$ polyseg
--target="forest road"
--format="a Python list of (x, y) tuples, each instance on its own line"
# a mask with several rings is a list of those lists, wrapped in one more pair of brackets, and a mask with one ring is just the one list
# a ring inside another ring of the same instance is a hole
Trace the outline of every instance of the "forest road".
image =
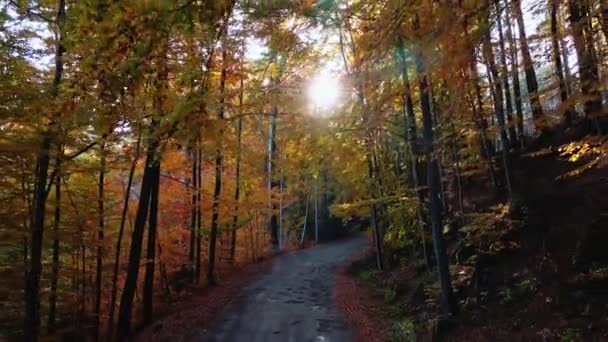
[(335, 267), (353, 255), (367, 248), (368, 242), (364, 235), (359, 236), (317, 246), (301, 251), (279, 257), (275, 262), (271, 271), (260, 276), (241, 291), (240, 295), (225, 308), (223, 312), (211, 326), (210, 330), (199, 340), (206, 342), (310, 342), (316, 341), (331, 342), (353, 341), (353, 329), (338, 310), (333, 299)]

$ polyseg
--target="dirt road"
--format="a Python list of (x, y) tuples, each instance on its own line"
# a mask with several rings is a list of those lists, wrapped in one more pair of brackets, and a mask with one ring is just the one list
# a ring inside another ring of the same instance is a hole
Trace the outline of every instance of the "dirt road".
[(299, 252), (283, 256), (277, 259), (271, 271), (260, 276), (242, 291), (238, 298), (228, 305), (208, 333), (200, 338), (205, 342), (266, 342), (351, 341), (353, 337), (353, 330), (338, 311), (334, 303), (332, 293), (334, 286), (334, 272), (338, 264), (367, 247), (367, 240), (362, 235), (358, 237), (318, 246)]

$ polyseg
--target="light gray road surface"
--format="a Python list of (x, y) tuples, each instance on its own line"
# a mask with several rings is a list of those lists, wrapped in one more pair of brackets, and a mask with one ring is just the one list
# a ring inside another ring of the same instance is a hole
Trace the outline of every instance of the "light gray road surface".
[(352, 238), (314, 247), (303, 251), (279, 257), (275, 262), (271, 271), (258, 277), (254, 282), (247, 286), (235, 300), (228, 305), (209, 331), (200, 339), (204, 342), (345, 342), (353, 341), (353, 331), (336, 307), (332, 295), (334, 280), (334, 272), (338, 264), (367, 247), (367, 242), (364, 236)]

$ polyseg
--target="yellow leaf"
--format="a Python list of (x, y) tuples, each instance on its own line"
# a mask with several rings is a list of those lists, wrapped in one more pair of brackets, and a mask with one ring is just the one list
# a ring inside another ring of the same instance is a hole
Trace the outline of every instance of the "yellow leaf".
[(275, 78), (279, 76), (280, 71), (280, 67), (279, 65), (275, 63), (271, 63), (269, 66), (269, 71), (272, 78)]

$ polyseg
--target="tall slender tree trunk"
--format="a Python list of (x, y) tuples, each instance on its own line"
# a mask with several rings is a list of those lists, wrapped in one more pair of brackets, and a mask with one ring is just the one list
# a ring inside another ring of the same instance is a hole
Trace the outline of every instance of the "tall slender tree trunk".
[(197, 222), (199, 209), (198, 194), (201, 190), (199, 182), (200, 161), (199, 157), (200, 143), (199, 145), (200, 137), (200, 130), (197, 130), (196, 137), (194, 141), (191, 153), (192, 165), (191, 172), (191, 210), (190, 229), (189, 252), (190, 282), (194, 283), (198, 281), (196, 275), (197, 273), (197, 236), (199, 235)]
[[(441, 203), (442, 215), (447, 215), (450, 211), (448, 206), (447, 197), (444, 184), (445, 175), (441, 158), (443, 157), (442, 151), (437, 151), (438, 156), (436, 157), (437, 161), (437, 166), (439, 178), (439, 186)], [(441, 125), (439, 118), (439, 107), (436, 96), (433, 92), (433, 86), (429, 79), (427, 78), (429, 93), (431, 101), (431, 107), (432, 119), (436, 126)], [(434, 138), (439, 141), (443, 139), (441, 136)]]
[(461, 178), (461, 170), (459, 153), (458, 144), (458, 131), (457, 131), (454, 118), (451, 116), (447, 119), (449, 119), (451, 126), (451, 151), (456, 181), (457, 191), (457, 198), (459, 207), (459, 211), (461, 223), (464, 223), (464, 204)]
[(106, 166), (106, 160), (105, 141), (102, 141), (100, 148), (100, 167), (98, 183), (98, 207), (97, 244), (96, 267), (95, 294), (94, 313), (95, 317), (94, 326), (94, 334), (96, 340), (99, 336), (99, 331), (101, 307), (101, 301), (103, 288), (102, 283), (103, 258), (104, 256), (103, 251), (105, 215), (104, 208), (104, 189)]
[[(480, 81), (476, 62), (477, 58), (475, 49), (471, 47), (470, 56), (471, 63), (469, 65), (470, 77), (464, 77), (468, 80), (473, 82), (475, 93), (475, 101), (471, 104), (473, 111), (475, 114), (474, 119), (479, 127), (482, 144), (483, 156), (488, 162), (493, 184), (497, 187), (496, 177), (493, 164), (494, 148), (492, 143), (488, 136), (488, 124), (484, 108), (483, 99), (480, 85), (479, 84)], [(469, 36), (468, 31), (469, 22), (465, 20), (464, 27), (465, 38), (468, 39)]]
[[(78, 291), (78, 273), (79, 267), (78, 260), (78, 254), (79, 252), (77, 248), (73, 248), (71, 253), (72, 259), (72, 263), (71, 270), (72, 268), (71, 277), (71, 290), (74, 295), (76, 299)], [(70, 309), (71, 309), (71, 314), (75, 321), (78, 319), (77, 310), (77, 305), (73, 305)]]
[[(256, 261), (255, 247), (254, 238), (254, 229), (253, 220), (252, 220), (247, 224), (249, 225), (250, 245), (251, 254), (252, 260), (251, 258), (252, 263)], [(255, 220), (255, 216), (254, 214), (254, 218)]]
[(513, 11), (519, 30), (519, 35), (527, 86), (532, 111), (532, 115), (536, 124), (541, 126), (536, 129), (540, 129), (541, 133), (545, 133), (547, 123), (541, 121), (545, 119), (543, 113), (542, 105), (540, 99), (538, 82), (528, 43), (523, 15), (521, 9), (521, 0), (512, 0)]
[[(378, 215), (378, 211), (376, 203), (372, 203), (370, 206), (370, 213), (373, 232), (373, 237), (376, 253), (376, 257), (377, 267), (380, 271), (384, 269), (384, 261), (382, 249), (382, 240), (381, 236), (379, 220)], [(373, 166), (373, 159), (372, 155), (369, 151), (367, 155), (368, 165), (368, 176), (372, 183), (371, 195), (373, 202), (377, 198), (376, 193), (376, 189), (377, 185), (376, 178)], [(373, 146), (373, 144), (368, 144), (368, 146)]]
[[(352, 37), (351, 26), (347, 18), (342, 17), (339, 28), (339, 42), (341, 54), (344, 62), (344, 66), (347, 73), (352, 76), (361, 77), (361, 72), (357, 63), (359, 59), (359, 57), (352, 41)], [(365, 138), (366, 158), (368, 165), (368, 178), (371, 185), (369, 189), (372, 201), (376, 199), (375, 195), (377, 183), (375, 179), (373, 167), (372, 149), (374, 145), (372, 134), (368, 127)], [(369, 207), (372, 224), (376, 254), (377, 266), (379, 270), (383, 269), (382, 241), (380, 239), (380, 234), (378, 221), (376, 204), (372, 203)], [(362, 83), (358, 83), (356, 91), (357, 99), (360, 107), (363, 113), (369, 114), (369, 111), (363, 90)], [(346, 45), (344, 41), (344, 36), (351, 36), (351, 42), (349, 46), (355, 62), (350, 67), (346, 52)], [(343, 24), (346, 31), (343, 35)], [(368, 124), (366, 121), (364, 125)]]
[(416, 67), (419, 80), (421, 109), (423, 118), (423, 131), (425, 151), (425, 155), (427, 159), (427, 171), (429, 194), (432, 233), (435, 255), (437, 262), (441, 292), (441, 297), (442, 307), (448, 314), (455, 314), (457, 311), (457, 304), (452, 289), (451, 279), (449, 271), (449, 265), (443, 233), (442, 214), (442, 206), (440, 196), (439, 171), (434, 149), (434, 135), (429, 84), (422, 58), (419, 51), (416, 54)]
[(197, 145), (198, 147), (197, 139), (195, 139), (193, 145), (191, 152), (192, 167), (191, 168), (191, 206), (190, 229), (189, 252), (189, 261), (191, 272), (192, 277), (191, 281), (194, 282), (195, 249), (196, 231), (196, 206), (197, 200), (196, 193), (198, 188), (197, 183)]
[(604, 34), (605, 39), (608, 40), (608, 0), (600, 0), (601, 23), (601, 27)]
[(410, 169), (410, 184), (416, 195), (419, 202), (416, 212), (419, 223), (421, 245), (424, 259), (426, 263), (430, 262), (426, 246), (426, 236), (425, 232), (426, 222), (422, 210), (422, 206), (424, 202), (423, 194), (420, 188), (418, 173), (419, 165), (418, 167), (417, 131), (412, 97), (411, 92), (411, 85), (409, 80), (407, 60), (404, 49), (402, 39), (400, 38), (398, 54), (400, 59), (401, 69), (401, 75), (404, 88), (403, 100), (404, 104), (403, 112), (404, 116), (404, 121), (406, 128), (405, 134), (407, 141)]
[(216, 247), (218, 231), (219, 209), (219, 205), (222, 183), (222, 170), (223, 158), (221, 150), (221, 146), (218, 146), (216, 153), (215, 170), (214, 201), (212, 205), (212, 212), (209, 242), (209, 259), (207, 273), (207, 280), (210, 285), (215, 285), (216, 283), (215, 273), (216, 251)]
[(239, 101), (238, 114), (239, 116), (237, 126), (237, 150), (235, 172), (235, 190), (234, 199), (235, 203), (231, 235), (231, 240), (230, 259), (234, 262), (236, 258), (236, 243), (239, 211), (240, 189), (240, 180), (242, 144), (242, 129), (243, 121), (242, 117), (243, 113), (244, 85), (244, 81), (243, 56), (241, 56), (240, 64), (239, 87)]
[[(26, 310), (24, 322), (24, 337), (26, 341), (37, 341), (40, 333), (40, 303), (39, 299), (40, 281), (42, 270), (42, 247), (47, 195), (46, 191), (50, 158), (50, 150), (54, 140), (54, 118), (51, 118), (51, 122), (46, 132), (42, 134), (41, 146), (37, 158), (37, 165), (32, 213), (32, 220), (30, 230), (30, 267), (26, 277), (25, 292), (25, 302)], [(65, 22), (65, 0), (57, 0), (55, 23), (58, 29), (59, 35), (55, 48), (55, 69), (53, 82), (50, 92), (51, 96), (55, 98), (59, 93), (59, 87), (62, 80), (64, 63), (63, 59), (65, 51), (63, 29)]]
[(218, 118), (219, 131), (216, 151), (215, 170), (215, 181), (210, 234), (209, 243), (209, 258), (207, 274), (207, 279), (210, 285), (216, 284), (215, 273), (216, 251), (216, 245), (218, 232), (219, 218), (219, 209), (222, 184), (223, 158), (223, 139), (225, 108), (225, 103), (226, 93), (225, 89), (228, 64), (227, 57), (228, 57), (226, 43), (224, 40), (222, 48), (222, 66), (220, 78), (220, 106), (217, 114)]
[[(562, 63), (563, 63), (565, 80), (565, 88), (569, 97), (573, 96), (574, 94), (572, 90), (572, 72), (570, 66), (569, 57), (569, 53), (568, 44), (565, 38), (563, 36), (560, 40)], [(576, 109), (571, 106), (573, 115), (576, 115), (577, 113)]]
[(85, 324), (86, 306), (87, 298), (86, 294), (87, 290), (86, 273), (87, 273), (86, 262), (87, 259), (86, 254), (87, 251), (84, 239), (84, 226), (82, 222), (79, 222), (79, 239), (81, 264), (80, 275), (80, 295), (79, 302), (80, 306), (78, 319), (80, 323), (79, 326), (80, 331), (84, 336), (85, 328)]
[(510, 87), (509, 78), (509, 70), (507, 62), (507, 56), (503, 32), (502, 17), (502, 12), (500, 6), (500, 0), (495, 0), (495, 5), (497, 21), (497, 27), (499, 35), (500, 56), (501, 64), (501, 81), (504, 89), (506, 106), (506, 114), (508, 122), (508, 130), (511, 147), (517, 146), (517, 136), (515, 126), (515, 121), (513, 117), (513, 107)]
[(594, 7), (589, 0), (587, 3), (583, 2), (584, 9), (585, 41), (587, 53), (589, 56), (592, 76), (591, 83), (592, 96), (591, 103), (591, 109), (592, 115), (588, 119), (589, 129), (591, 132), (594, 128), (597, 134), (602, 134), (602, 127), (600, 126), (599, 119), (603, 110), (602, 97), (602, 93), (600, 89), (602, 86), (600, 79), (600, 65), (599, 54), (596, 48), (597, 38), (595, 34), (595, 29), (593, 21), (596, 16), (593, 12), (595, 11)]
[(314, 213), (315, 221), (314, 226), (315, 228), (314, 233), (315, 239), (315, 243), (319, 244), (319, 181), (320, 175), (316, 175), (318, 176), (315, 179), (315, 186), (314, 205)]
[[(156, 229), (156, 237), (158, 253), (158, 258), (160, 270), (165, 292), (165, 297), (169, 298), (171, 294), (171, 290), (170, 290), (166, 265), (163, 261), (162, 251), (162, 247), (158, 232), (158, 229)], [(160, 183), (159, 181), (159, 185), (160, 187)]]
[(284, 246), (284, 241), (283, 220), (284, 215), (283, 212), (284, 207), (283, 209), (284, 180), (284, 176), (281, 169), (280, 174), (280, 179), (279, 183), (280, 183), (279, 189), (280, 193), (279, 204), (279, 232), (278, 236), (279, 244), (279, 249), (282, 249)]
[(197, 154), (197, 169), (196, 176), (197, 180), (196, 182), (197, 186), (196, 197), (196, 216), (195, 223), (196, 221), (195, 250), (195, 283), (199, 283), (200, 281), (201, 264), (202, 254), (202, 196), (204, 188), (202, 175), (203, 171), (202, 139), (202, 135), (199, 135)]
[(517, 116), (517, 124), (516, 122), (518, 138), (521, 148), (524, 144), (524, 121), (523, 106), (521, 92), (521, 85), (519, 75), (519, 59), (518, 49), (512, 27), (512, 22), (511, 18), (513, 15), (512, 10), (509, 13), (509, 18), (507, 21), (507, 35), (510, 47), (511, 63), (511, 76), (513, 85), (515, 108)]
[(569, 0), (570, 20), (571, 27), (574, 44), (579, 64), (580, 82), (582, 96), (585, 97), (584, 108), (588, 129), (590, 132), (594, 121), (596, 121), (595, 115), (601, 111), (601, 97), (597, 88), (599, 82), (598, 71), (594, 53), (592, 32), (589, 32), (590, 27), (587, 23), (589, 14), (589, 9), (585, 1), (575, 0)]
[(404, 88), (403, 99), (403, 106), (404, 122), (406, 127), (405, 134), (409, 148), (410, 160), (410, 164), (412, 169), (411, 178), (411, 183), (415, 190), (418, 188), (417, 161), (416, 157), (417, 149), (417, 131), (415, 119), (415, 114), (413, 106), (413, 102), (411, 92), (411, 85), (409, 80), (407, 60), (402, 40), (400, 40), (400, 44), (398, 47), (398, 53), (400, 61), (401, 76)]
[(23, 272), (24, 278), (27, 281), (29, 266), (29, 262), (28, 258), (29, 254), (29, 247), (28, 234), (30, 227), (30, 221), (32, 212), (32, 203), (30, 193), (31, 193), (27, 178), (26, 171), (28, 168), (27, 164), (24, 161), (22, 176), (21, 187), (24, 207), (28, 209), (23, 215), (23, 227), (22, 250)]
[[(377, 142), (377, 140), (373, 140), (376, 142), (373, 146), (372, 151), (372, 168), (376, 182), (377, 187), (376, 190), (376, 198), (383, 198), (387, 193), (383, 181), (384, 174), (382, 173), (385, 169), (382, 163), (381, 157), (382, 153), (381, 148), (382, 143)], [(377, 203), (377, 214), (378, 220), (380, 227), (380, 236), (382, 242), (386, 228), (385, 223), (388, 220), (381, 220), (386, 217), (386, 207), (381, 203)], [(376, 135), (375, 139), (380, 139), (382, 138)], [(320, 172), (320, 178), (322, 173)]]
[(62, 154), (61, 147), (58, 147), (57, 155), (55, 163), (55, 167), (57, 171), (55, 185), (55, 204), (53, 228), (53, 239), (52, 262), (52, 270), (50, 294), (49, 301), (48, 330), (49, 335), (54, 334), (56, 330), (57, 296), (57, 289), (59, 273), (59, 263), (60, 249), (59, 232), (61, 216), (61, 180), (62, 182), (61, 170)]
[(146, 165), (141, 184), (140, 197), (131, 239), (127, 273), (123, 292), (120, 303), (117, 330), (117, 341), (125, 341), (129, 337), (131, 330), (131, 317), (133, 301), (137, 285), (145, 225), (148, 214), (151, 194), (154, 183), (155, 164), (158, 162), (157, 157), (159, 145), (158, 139), (155, 135), (158, 124), (155, 119), (151, 124), (149, 134), (146, 161)]
[(509, 155), (510, 147), (510, 143), (508, 139), (507, 132), (505, 125), (505, 121), (502, 97), (502, 89), (501, 84), (498, 80), (499, 75), (495, 64), (494, 55), (491, 45), (490, 36), (488, 31), (483, 48), (486, 61), (492, 77), (496, 80), (493, 84), (494, 87), (492, 91), (494, 93), (495, 101), (494, 100), (495, 106), (496, 117), (500, 132), (501, 148), (501, 152), (503, 164), (505, 181), (509, 197), (510, 202), (512, 198), (511, 175), (510, 157)]
[(497, 186), (496, 175), (494, 168), (494, 146), (488, 135), (488, 124), (483, 103), (483, 99), (479, 83), (480, 81), (476, 64), (471, 62), (470, 66), (471, 76), (474, 85), (475, 95), (475, 102), (472, 106), (474, 111), (476, 114), (475, 120), (480, 130), (482, 149), (484, 153), (483, 157), (488, 161), (488, 165), (494, 185)]
[(563, 71), (562, 60), (561, 61), (562, 55), (560, 45), (560, 40), (558, 26), (558, 15), (560, 0), (550, 0), (550, 21), (551, 35), (553, 58), (555, 66), (555, 70), (558, 80), (560, 96), (562, 104), (564, 107), (564, 123), (566, 127), (570, 126), (573, 118), (571, 107), (568, 102), (568, 95)]
[(118, 282), (118, 276), (120, 264), (120, 257), (122, 245), (122, 241), (124, 234), (124, 229), (128, 213), (129, 204), (130, 200), (131, 188), (133, 184), (133, 180), (135, 171), (139, 158), (141, 146), (141, 128), (140, 128), (136, 145), (135, 152), (130, 168), (123, 201), (124, 201), (123, 206), (117, 240), (116, 241), (112, 278), (112, 286), (110, 298), (110, 305), (108, 323), (108, 330), (106, 336), (108, 341), (112, 340), (114, 332), (114, 324), (116, 301)]
[[(272, 200), (272, 190), (278, 187), (278, 183), (274, 174), (277, 154), (276, 149), (277, 149), (276, 142), (276, 134), (278, 113), (278, 109), (275, 98), (271, 110), (270, 114), (268, 154), (269, 161), (268, 162), (268, 176), (269, 178), (268, 183), (270, 215), (269, 224), (269, 228), (271, 236), (271, 243), (276, 251), (278, 248), (278, 220), (276, 212), (276, 206)], [(279, 82), (278, 77), (273, 77), (272, 83), (275, 87), (275, 91), (278, 91)], [(276, 97), (279, 94), (275, 94)]]
[(80, 213), (77, 205), (74, 200), (71, 192), (65, 179), (62, 179), (64, 188), (70, 202), (75, 212), (77, 224), (77, 246), (75, 250), (74, 262), (75, 261), (73, 280), (73, 290), (77, 300), (74, 306), (74, 316), (78, 324), (76, 329), (85, 336), (85, 328), (86, 298), (85, 294), (87, 290), (86, 277), (86, 247), (84, 237), (84, 227), (83, 218)]
[[(142, 197), (141, 201), (149, 201), (148, 233), (146, 255), (143, 294), (143, 316), (144, 324), (148, 324), (152, 323), (153, 311), (154, 279), (156, 255), (158, 220), (158, 210), (159, 200), (162, 147), (156, 139), (154, 142), (156, 145), (152, 156), (153, 158), (150, 167), (150, 184), (149, 197)], [(153, 110), (155, 118), (160, 118), (164, 116), (164, 102), (165, 100), (168, 75), (166, 56), (162, 56), (159, 61), (159, 76), (154, 80), (155, 92), (153, 100)], [(167, 45), (167, 41), (161, 42), (163, 54), (166, 54)], [(143, 216), (145, 221), (146, 215)], [(169, 38), (162, 38), (167, 40)]]
[(471, 63), (472, 78), (474, 83), (475, 91), (476, 103), (471, 103), (472, 110), (474, 114), (473, 119), (480, 132), (482, 152), (482, 158), (486, 161), (492, 182), (496, 190), (499, 188), (495, 171), (493, 157), (492, 145), (488, 137), (487, 130), (488, 126), (483, 105), (476, 64)]
[(153, 312), (154, 279), (156, 255), (155, 252), (157, 243), (158, 215), (160, 176), (160, 161), (156, 161), (153, 167), (152, 184), (152, 188), (150, 196), (150, 205), (148, 223), (148, 233), (146, 255), (146, 262), (144, 279), (143, 298), (143, 310), (144, 324), (148, 325), (152, 322)]
[(311, 191), (309, 189), (306, 199), (305, 211), (304, 220), (303, 224), (301, 237), (300, 242), (300, 248), (302, 248), (304, 244), (304, 240), (305, 238), (308, 220), (309, 212), (310, 199), (311, 195)]

